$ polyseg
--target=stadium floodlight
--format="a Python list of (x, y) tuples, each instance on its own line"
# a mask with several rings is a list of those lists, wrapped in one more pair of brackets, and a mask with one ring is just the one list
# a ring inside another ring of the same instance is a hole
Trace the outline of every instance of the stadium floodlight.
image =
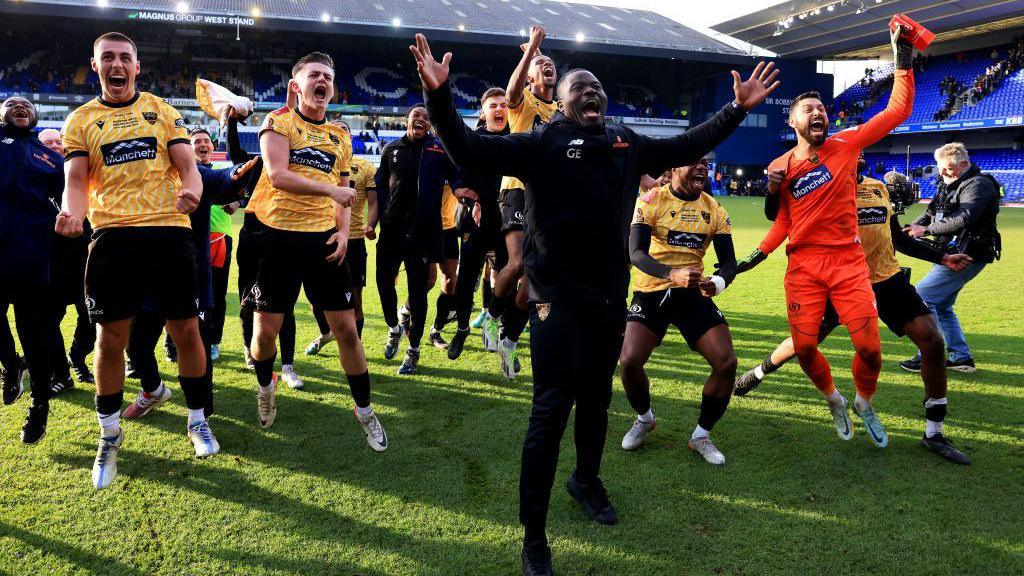
[(392, 26), (396, 27), (400, 27), (402, 22), (401, 23), (401, 19), (396, 16), (392, 18), (391, 22)]
[(460, 23), (458, 26), (458, 30), (461, 31), (465, 31), (466, 28), (465, 25)]
[(108, 6), (108, 1), (106, 0), (97, 0), (97, 6), (101, 8), (104, 8)]
[(827, 5), (827, 10), (830, 12), (834, 11), (835, 9), (834, 5), (829, 5), (828, 7)]
[(179, 1), (176, 6), (177, 12), (182, 13), (186, 13), (189, 9), (189, 5), (185, 2), (183, 1)]
[(254, 6), (251, 10), (251, 15), (254, 17), (258, 17), (261, 15), (261, 11), (259, 7), (258, 6)]
[(321, 21), (326, 23), (330, 22), (331, 17), (327, 12), (321, 14)]
[(582, 42), (585, 40), (585, 36), (583, 32), (577, 32), (575, 36), (575, 40), (578, 42)]
[(743, 171), (742, 168), (737, 168), (736, 170), (736, 174), (737, 176), (741, 176), (743, 175)]

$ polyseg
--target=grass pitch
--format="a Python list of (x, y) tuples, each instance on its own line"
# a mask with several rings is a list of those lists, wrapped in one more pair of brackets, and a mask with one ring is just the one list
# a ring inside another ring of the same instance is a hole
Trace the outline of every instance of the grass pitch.
[[(58, 574), (179, 575), (205, 574), (518, 575), (521, 531), (517, 521), (517, 485), (520, 449), (531, 396), (529, 352), (523, 351), (524, 371), (514, 384), (500, 376), (498, 356), (482, 352), (475, 333), (460, 361), (449, 362), (443, 352), (425, 346), (419, 375), (397, 378), (397, 361), (382, 360), (384, 326), (374, 288), (365, 292), (368, 315), (364, 338), (373, 384), (373, 401), (392, 442), (388, 452), (376, 455), (366, 445), (332, 346), (314, 358), (301, 353), (317, 330), (305, 302), (298, 305), (298, 371), (307, 384), (304, 392), (279, 388), (277, 423), (267, 432), (256, 425), (255, 376), (243, 366), (234, 294), (215, 376), (217, 412), (211, 423), (224, 451), (213, 459), (197, 460), (185, 438), (185, 410), (176, 384), (174, 401), (140, 421), (126, 423), (117, 481), (108, 491), (93, 491), (89, 472), (98, 438), (91, 391), (80, 387), (53, 401), (48, 435), (40, 445), (26, 448), (17, 440), (28, 398), (0, 411), (0, 575)], [(947, 434), (974, 460), (969, 468), (948, 464), (917, 444), (923, 430), (923, 387), (918, 376), (900, 371), (896, 362), (913, 354), (912, 344), (883, 330), (884, 367), (875, 404), (891, 440), (888, 449), (876, 449), (859, 427), (851, 443), (837, 439), (824, 401), (793, 362), (747, 397), (734, 399), (713, 437), (728, 459), (724, 468), (712, 468), (687, 450), (686, 441), (696, 421), (706, 365), (673, 332), (648, 364), (659, 427), (643, 450), (625, 454), (618, 443), (634, 417), (616, 379), (603, 477), (623, 522), (608, 528), (586, 521), (563, 487), (575, 459), (570, 422), (553, 494), (549, 527), (557, 575), (705, 574), (1024, 574), (1024, 444), (1020, 438), (1024, 417), (1024, 294), (1020, 287), (1024, 263), (1016, 249), (1024, 243), (1024, 210), (1005, 210), (999, 215), (1006, 255), (965, 288), (957, 308), (980, 369), (975, 375), (950, 374)], [(780, 252), (739, 280), (717, 300), (729, 320), (742, 371), (759, 362), (786, 334), (782, 282), (785, 258)], [(722, 201), (733, 217), (737, 253), (747, 254), (767, 228), (758, 198), (729, 198)], [(850, 344), (842, 328), (823, 344), (842, 392), (852, 396)], [(919, 280), (930, 265), (901, 257)], [(160, 359), (165, 381), (174, 382), (174, 367)], [(126, 400), (139, 389), (136, 381), (127, 382)]]

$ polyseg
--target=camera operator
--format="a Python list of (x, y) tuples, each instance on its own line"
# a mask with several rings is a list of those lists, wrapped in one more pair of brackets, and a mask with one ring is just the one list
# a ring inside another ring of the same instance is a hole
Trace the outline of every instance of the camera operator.
[[(917, 291), (936, 316), (950, 355), (947, 366), (951, 369), (970, 373), (976, 370), (972, 355), (953, 307), (960, 290), (990, 263), (999, 258), (1001, 249), (1000, 236), (995, 225), (999, 208), (999, 184), (992, 176), (982, 173), (978, 166), (971, 163), (965, 146), (960, 143), (949, 143), (936, 150), (934, 155), (941, 178), (936, 194), (924, 213), (904, 230), (912, 237), (933, 236), (935, 242), (946, 249), (967, 254), (973, 258), (973, 263), (960, 273), (937, 265), (916, 285)], [(920, 370), (921, 360), (919, 355), (900, 364), (906, 370), (916, 372)]]

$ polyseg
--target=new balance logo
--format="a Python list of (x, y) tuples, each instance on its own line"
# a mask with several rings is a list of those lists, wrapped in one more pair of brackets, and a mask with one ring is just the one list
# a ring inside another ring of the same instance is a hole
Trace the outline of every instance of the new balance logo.
[(858, 225), (885, 224), (888, 219), (888, 214), (886, 209), (882, 207), (868, 207), (864, 208), (858, 208), (857, 212), (858, 220)]
[(577, 139), (570, 141), (568, 145), (571, 146), (577, 145), (581, 145), (585, 142), (584, 141), (583, 139)]
[(707, 234), (688, 232), (672, 231), (668, 231), (666, 239), (666, 243), (671, 246), (676, 246), (694, 249), (703, 249), (707, 238)]
[(290, 163), (304, 165), (329, 174), (333, 169), (336, 159), (336, 155), (311, 147), (308, 147), (290, 151)]
[(112, 166), (140, 160), (156, 160), (158, 144), (156, 137), (142, 137), (103, 144), (101, 148), (105, 166)]
[(799, 199), (820, 188), (832, 180), (833, 176), (824, 164), (813, 169), (793, 182), (791, 186), (792, 194), (794, 199)]

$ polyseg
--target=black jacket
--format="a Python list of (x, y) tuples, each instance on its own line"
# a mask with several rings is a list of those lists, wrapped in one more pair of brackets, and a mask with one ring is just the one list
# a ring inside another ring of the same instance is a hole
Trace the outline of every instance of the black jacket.
[(407, 241), (419, 246), (428, 254), (439, 253), (441, 244), (441, 206), (444, 183), (455, 183), (456, 169), (445, 152), (440, 140), (430, 134), (419, 141), (413, 141), (404, 136), (386, 145), (382, 150), (380, 165), (375, 176), (382, 237), (398, 233)]
[[(459, 166), (459, 180), (454, 186), (470, 188), (477, 193), (481, 206), (481, 223), (478, 231), (484, 234), (496, 235), (500, 234), (501, 222), (501, 216), (498, 203), (498, 199), (502, 176), (492, 171), (475, 169), (472, 165)], [(495, 135), (495, 133), (489, 132), (485, 125), (477, 128), (475, 132), (481, 135)], [(461, 202), (468, 213), (474, 203), (470, 200)], [(509, 134), (508, 128), (499, 134)], [(461, 232), (469, 232), (460, 228)], [(470, 217), (469, 222), (473, 222)], [(475, 224), (471, 227), (475, 229)]]
[(934, 236), (937, 244), (948, 245), (955, 240), (957, 250), (967, 254), (979, 262), (990, 263), (996, 258), (1001, 247), (996, 222), (999, 209), (999, 185), (992, 176), (982, 173), (977, 165), (972, 164), (970, 168), (956, 180), (948, 185), (940, 182), (935, 195), (925, 211), (914, 223), (926, 227), (928, 233)]
[(629, 282), (628, 234), (641, 174), (659, 174), (669, 167), (689, 165), (716, 147), (741, 123), (747, 113), (729, 105), (704, 124), (672, 138), (653, 138), (638, 134), (625, 126), (612, 124), (585, 129), (557, 112), (549, 123), (530, 132), (499, 136), (482, 136), (471, 131), (457, 115), (448, 83), (425, 95), (433, 124), (456, 164), (516, 177), (525, 182), (526, 212), (524, 259), (531, 302), (612, 305), (624, 305)]

